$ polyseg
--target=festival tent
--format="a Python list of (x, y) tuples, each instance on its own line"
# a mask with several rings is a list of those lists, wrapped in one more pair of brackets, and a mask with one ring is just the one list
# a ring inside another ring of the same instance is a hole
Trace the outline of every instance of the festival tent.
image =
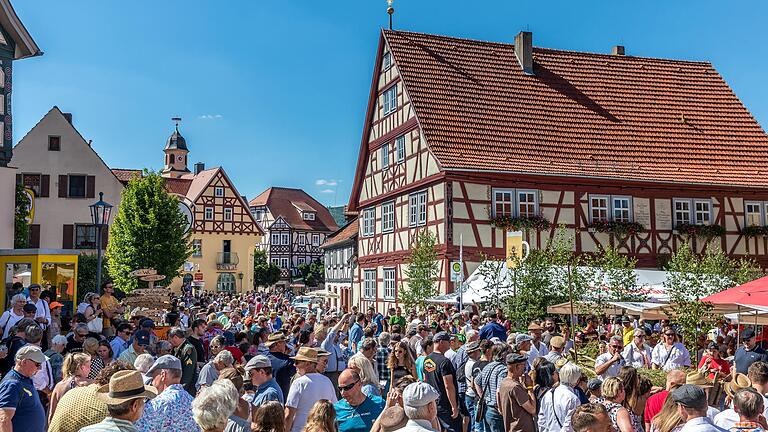
[(761, 311), (764, 313), (768, 310), (768, 276), (767, 276), (727, 289), (701, 299), (702, 302), (708, 302), (715, 305), (715, 310), (722, 313), (740, 313), (746, 310)]
[[(610, 301), (606, 302), (601, 313), (604, 315), (626, 315), (624, 314), (639, 315), (641, 318), (653, 320), (664, 319), (667, 317), (663, 309), (669, 305), (665, 303), (643, 302), (616, 302)], [(578, 315), (589, 314), (596, 314), (599, 312), (593, 304), (583, 303), (574, 303), (574, 313)], [(547, 308), (547, 313), (554, 314), (567, 315), (571, 313), (570, 301), (560, 304), (554, 305)]]

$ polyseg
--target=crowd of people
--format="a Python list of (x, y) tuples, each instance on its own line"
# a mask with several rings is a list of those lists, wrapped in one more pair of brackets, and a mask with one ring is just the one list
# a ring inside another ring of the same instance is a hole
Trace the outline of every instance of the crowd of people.
[[(587, 318), (574, 329), (552, 318), (531, 322), (519, 331), (500, 311), (459, 310), (451, 305), (404, 313), (401, 308), (338, 311), (329, 307), (295, 310), (288, 294), (273, 292), (183, 294), (175, 297), (160, 323), (128, 309), (116, 298), (110, 282), (98, 293), (88, 293), (71, 318), (62, 323), (61, 304), (35, 284), (14, 295), (0, 318), (3, 338), (0, 348), (0, 431), (171, 432), (175, 431), (278, 432), (571, 432), (760, 431), (768, 427), (768, 358), (752, 329), (739, 330), (722, 321), (698, 342), (693, 356), (680, 341), (680, 329), (665, 320), (653, 323), (627, 316), (610, 319)], [(643, 371), (657, 369), (666, 376), (665, 386), (654, 386)], [(597, 350), (593, 363), (585, 366), (585, 355), (577, 362), (577, 352), (590, 346)]]

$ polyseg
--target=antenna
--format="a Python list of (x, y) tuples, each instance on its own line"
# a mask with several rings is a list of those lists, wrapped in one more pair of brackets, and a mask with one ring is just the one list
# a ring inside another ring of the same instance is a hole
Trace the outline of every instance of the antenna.
[(178, 130), (179, 125), (182, 120), (182, 118), (180, 117), (172, 117), (171, 120), (175, 122), (175, 125), (177, 132)]
[(393, 26), (393, 17), (394, 9), (392, 5), (393, 4), (393, 0), (387, 0), (388, 8), (387, 7), (387, 12), (389, 16), (389, 29), (392, 30)]

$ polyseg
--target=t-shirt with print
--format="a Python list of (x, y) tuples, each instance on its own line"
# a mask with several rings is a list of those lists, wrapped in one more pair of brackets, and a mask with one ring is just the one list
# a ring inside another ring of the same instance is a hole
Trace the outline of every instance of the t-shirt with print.
[(440, 393), (440, 397), (437, 401), (437, 408), (439, 413), (452, 413), (451, 405), (446, 388), (445, 389), (444, 377), (451, 376), (454, 384), (454, 388), (457, 388), (457, 382), (456, 373), (452, 362), (439, 352), (433, 352), (427, 356), (424, 362), (424, 381), (431, 385)]
[(367, 432), (371, 430), (374, 422), (384, 409), (385, 403), (380, 396), (370, 395), (361, 404), (355, 407), (351, 406), (345, 398), (334, 404), (339, 432)]
[(0, 383), (0, 409), (6, 408), (16, 410), (11, 420), (14, 431), (37, 432), (44, 432), (46, 427), (46, 416), (38, 394), (31, 379), (22, 375), (15, 370), (11, 370), (8, 374), (8, 377)]

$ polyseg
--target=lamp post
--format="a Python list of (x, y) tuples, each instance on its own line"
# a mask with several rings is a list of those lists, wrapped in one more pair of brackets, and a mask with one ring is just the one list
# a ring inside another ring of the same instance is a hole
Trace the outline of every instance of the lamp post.
[(93, 223), (96, 227), (97, 231), (97, 237), (96, 241), (97, 245), (97, 259), (96, 282), (96, 292), (101, 296), (101, 287), (102, 253), (102, 231), (103, 225), (108, 225), (113, 206), (103, 200), (103, 192), (99, 192), (99, 201), (89, 206)]

